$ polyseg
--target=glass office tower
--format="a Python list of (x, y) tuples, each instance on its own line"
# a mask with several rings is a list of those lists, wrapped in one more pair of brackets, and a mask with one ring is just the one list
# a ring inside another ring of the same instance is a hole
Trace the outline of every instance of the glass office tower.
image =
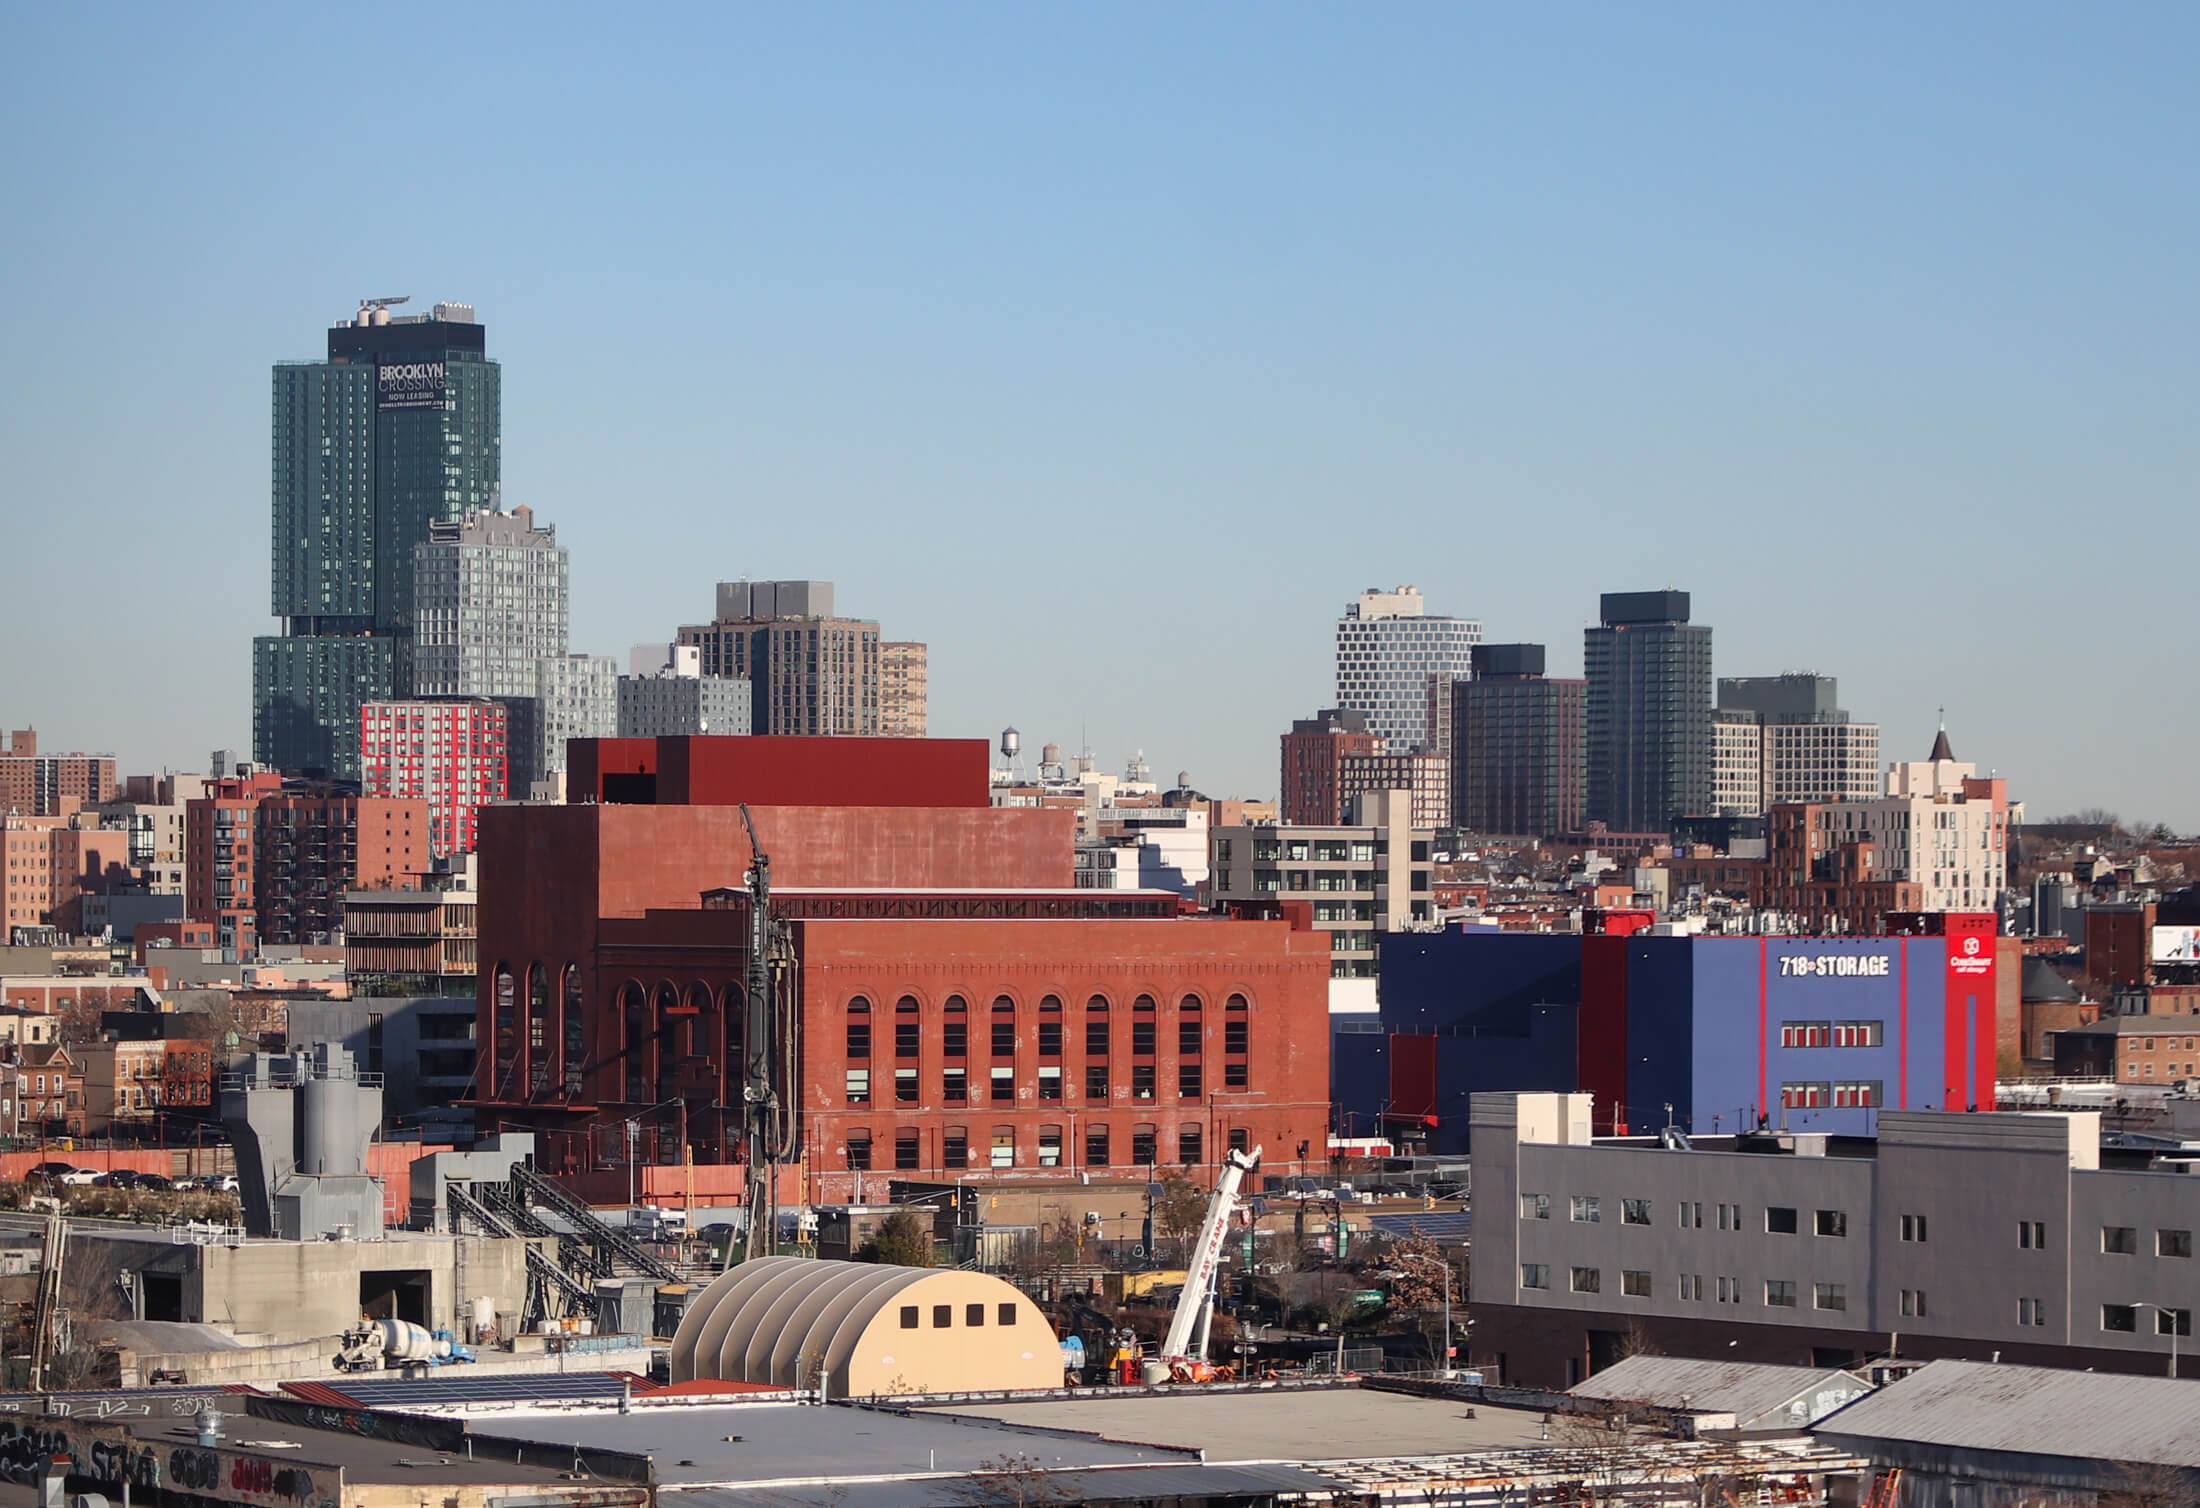
[(254, 640), (254, 758), (285, 770), (318, 770), (338, 779), (358, 779), (360, 703), (410, 697), (414, 548), (428, 539), (430, 523), (459, 520), (494, 503), (500, 475), (500, 372), (485, 354), (485, 333), (468, 305), (438, 304), (430, 315), (392, 316), (388, 301), (375, 301), (329, 331), (325, 361), (279, 363), (273, 377), (271, 605), (283, 632)]

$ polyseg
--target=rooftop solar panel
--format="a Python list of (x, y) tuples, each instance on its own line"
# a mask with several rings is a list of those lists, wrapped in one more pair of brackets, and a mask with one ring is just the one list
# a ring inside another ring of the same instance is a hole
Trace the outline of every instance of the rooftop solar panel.
[(345, 1379), (330, 1385), (366, 1408), (393, 1408), (499, 1402), (560, 1401), (615, 1397), (634, 1382), (630, 1374), (608, 1372), (505, 1375), (465, 1375), (461, 1369), (417, 1379), (385, 1377)]
[(1409, 1214), (1378, 1214), (1369, 1216), (1369, 1224), (1379, 1232), (1392, 1237), (1405, 1237), (1416, 1233), (1443, 1244), (1465, 1241), (1471, 1235), (1471, 1213), (1464, 1211), (1423, 1211)]

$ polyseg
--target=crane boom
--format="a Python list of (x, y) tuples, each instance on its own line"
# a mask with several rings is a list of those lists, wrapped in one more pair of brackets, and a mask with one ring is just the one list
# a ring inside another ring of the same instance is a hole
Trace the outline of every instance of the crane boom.
[(1230, 1219), (1235, 1210), (1243, 1178), (1259, 1164), (1262, 1148), (1256, 1147), (1249, 1152), (1229, 1151), (1191, 1255), (1186, 1280), (1156, 1364), (1165, 1376), (1170, 1363), (1192, 1359), (1188, 1354), (1193, 1335), (1211, 1298), (1210, 1292)]

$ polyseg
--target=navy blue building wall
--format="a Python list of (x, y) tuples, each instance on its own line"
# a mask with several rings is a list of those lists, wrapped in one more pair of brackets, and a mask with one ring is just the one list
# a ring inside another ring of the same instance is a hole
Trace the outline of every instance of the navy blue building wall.
[(1628, 939), (1626, 1100), (1617, 1117), (1636, 1133), (1654, 1132), (1667, 1123), (1666, 1105), (1671, 1104), (1674, 1124), (1687, 1127), (1695, 1082), (1692, 1046), (1697, 1024), (1693, 939), (1636, 937)]
[[(1577, 1055), (1576, 1021), (1581, 991), (1580, 938), (1571, 935), (1503, 934), (1487, 928), (1438, 933), (1392, 933), (1379, 936), (1378, 1014), (1385, 1033), (1436, 1036), (1439, 1126), (1429, 1142), (1432, 1152), (1465, 1151), (1469, 1096), (1474, 1092), (1506, 1089), (1566, 1091), (1574, 1087)], [(1389, 1105), (1388, 1055), (1380, 1079), (1368, 1072), (1367, 1036), (1336, 1034), (1333, 1076), (1341, 1125), (1374, 1126)]]
[[(1583, 1020), (1625, 1021), (1624, 1123), (1636, 1134), (1655, 1132), (1667, 1120), (1698, 1134), (1730, 1133), (1763, 1115), (1777, 1125), (1786, 1084), (1824, 1100), (1787, 1110), (1789, 1129), (1870, 1135), (1883, 1106), (1931, 1107), (1942, 1103), (1945, 1054), (1946, 949), (1939, 938), (1627, 938), (1624, 1013), (1584, 1010), (1581, 936), (1468, 931), (1392, 934), (1380, 938), (1379, 1019), (1385, 1033), (1436, 1037), (1436, 1116), (1428, 1146), (1439, 1153), (1466, 1150), (1469, 1096), (1478, 1091), (1579, 1090)], [(1358, 1035), (1337, 1037), (1335, 1089), (1342, 1122), (1364, 1135), (1390, 1107), (1390, 1069), (1421, 1045)], [(1878, 1023), (1878, 1040), (1867, 1045), (1781, 1045), (1784, 1024)], [(1876, 1104), (1840, 1102), (1868, 1084)], [(1965, 1015), (1958, 1029), (1992, 1038)]]

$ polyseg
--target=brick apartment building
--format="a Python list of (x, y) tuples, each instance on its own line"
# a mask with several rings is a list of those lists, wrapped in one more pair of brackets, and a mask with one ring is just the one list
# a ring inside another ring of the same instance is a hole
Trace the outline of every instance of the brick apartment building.
[(58, 1043), (27, 1044), (17, 1051), (17, 1111), (18, 1135), (83, 1135), (86, 1131), (85, 1096), (83, 1074), (68, 1048)]
[(6, 750), (0, 753), (0, 814), (13, 813), (32, 816), (66, 816), (77, 809), (112, 799), (116, 784), (116, 762), (113, 756), (87, 754), (41, 755), (35, 730), (15, 730), (10, 733)]
[(867, 1170), (1003, 1178), (1145, 1164), (1184, 1165), (1204, 1180), (1230, 1145), (1264, 1144), (1270, 1169), (1287, 1172), (1321, 1159), (1327, 1111), (1326, 997), (1329, 945), (1307, 922), (1179, 918), (1174, 894), (1073, 889), (1070, 811), (989, 807), (985, 744), (975, 741), (667, 737), (574, 744), (574, 806), (493, 808), (484, 813), (478, 1038), (486, 1046), (479, 1115), (539, 1135), (549, 1166), (579, 1172), (623, 1159), (626, 1122), (638, 1119), (644, 1161), (737, 1162), (747, 949), (746, 838), (735, 802), (746, 799), (774, 871), (774, 908), (792, 933), (802, 1155), (810, 1198), (844, 1200)]
[(262, 774), (214, 781), (207, 794), (186, 804), (186, 918), (215, 928), (216, 946), (243, 959), (265, 944), (323, 942), (341, 927), (345, 892), (356, 888), (417, 888), (430, 870), (427, 803), (414, 799), (352, 795), (305, 783), (287, 784), (277, 775)]
[[(125, 889), (133, 882), (129, 832), (98, 827), (90, 814), (76, 813), (69, 816), (0, 815), (0, 909), (8, 926), (53, 926), (73, 934), (81, 925), (83, 896)], [(0, 941), (9, 935), (0, 928)]]
[(1319, 712), (1312, 718), (1295, 720), (1290, 731), (1281, 736), (1281, 794), (1279, 805), (1282, 822), (1293, 825), (1331, 826), (1344, 821), (1347, 807), (1342, 767), (1346, 758), (1372, 756), (1383, 753), (1384, 739), (1369, 730), (1366, 713), (1356, 709), (1334, 708)]
[(212, 1114), (214, 1072), (212, 1043), (191, 1039), (106, 1040), (73, 1049), (84, 1083), (85, 1123), (89, 1134), (104, 1134), (129, 1126), (151, 1127), (167, 1113), (202, 1117)]
[(2112, 1015), (2056, 1032), (2051, 1043), (2055, 1075), (2073, 1077), (2110, 1077), (2120, 1082), (2164, 1086), (2183, 1079), (2200, 1079), (2200, 1017), (2187, 1014)]

